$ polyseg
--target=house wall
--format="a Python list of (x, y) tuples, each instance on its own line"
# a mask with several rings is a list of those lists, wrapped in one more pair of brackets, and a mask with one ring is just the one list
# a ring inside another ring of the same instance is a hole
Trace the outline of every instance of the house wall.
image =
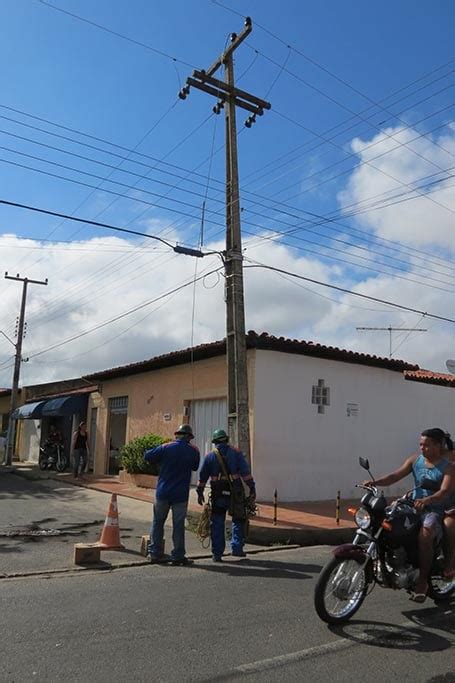
[[(106, 470), (109, 398), (123, 396), (128, 396), (128, 411), (126, 433), (126, 442), (140, 435), (153, 432), (165, 437), (172, 437), (177, 427), (186, 420), (184, 407), (193, 399), (208, 399), (225, 397), (227, 393), (227, 376), (225, 355), (195, 362), (192, 367), (190, 363), (110, 380), (102, 381), (100, 393), (92, 395), (89, 406), (89, 414), (91, 407), (98, 407), (95, 461), (95, 472), (102, 473)], [(248, 358), (250, 378), (250, 384), (254, 364), (253, 353)]]
[[(455, 393), (452, 388), (413, 382), (404, 379), (402, 373), (384, 369), (271, 351), (257, 351), (254, 389), (255, 399), (255, 425), (253, 441), (254, 468), (259, 500), (271, 500), (276, 487), (279, 501), (315, 500), (334, 499), (339, 489), (343, 498), (360, 496), (354, 484), (370, 477), (358, 464), (358, 456), (369, 457), (372, 472), (378, 477), (397, 468), (407, 456), (416, 451), (420, 432), (425, 428), (437, 426), (449, 431), (455, 430)], [(324, 414), (318, 414), (317, 405), (312, 404), (312, 388), (321, 378), (330, 389), (330, 405), (324, 408)], [(412, 486), (410, 478), (404, 482), (385, 490), (386, 493), (406, 490)], [(347, 404), (358, 404), (358, 415), (347, 416)]]

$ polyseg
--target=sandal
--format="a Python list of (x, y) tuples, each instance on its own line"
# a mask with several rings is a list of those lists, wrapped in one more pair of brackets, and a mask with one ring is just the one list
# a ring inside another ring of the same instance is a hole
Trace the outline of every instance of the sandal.
[(409, 600), (421, 604), (425, 602), (427, 596), (426, 593), (419, 593), (411, 592), (410, 595)]

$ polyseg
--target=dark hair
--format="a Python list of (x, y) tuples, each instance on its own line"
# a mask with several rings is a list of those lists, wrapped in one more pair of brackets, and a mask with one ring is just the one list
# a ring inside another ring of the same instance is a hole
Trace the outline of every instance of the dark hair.
[(453, 450), (453, 443), (450, 434), (446, 432), (440, 428), (430, 428), (422, 431), (421, 436), (424, 436), (430, 438), (435, 442), (442, 446), (442, 447), (446, 446), (448, 450)]

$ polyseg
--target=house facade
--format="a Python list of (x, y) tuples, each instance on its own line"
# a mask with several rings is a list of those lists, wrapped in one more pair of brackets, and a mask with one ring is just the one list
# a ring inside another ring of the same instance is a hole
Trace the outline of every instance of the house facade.
[[(271, 501), (276, 488), (279, 502), (334, 499), (339, 491), (343, 498), (359, 497), (355, 484), (367, 476), (358, 463), (359, 456), (368, 457), (373, 474), (379, 476), (397, 468), (406, 457), (417, 450), (420, 432), (426, 428), (436, 426), (455, 432), (455, 376), (429, 372), (404, 361), (382, 358), (302, 341), (249, 332), (247, 336), (247, 355), (252, 469), (256, 480), (259, 500)], [(59, 420), (69, 435), (79, 420), (87, 421), (90, 443), (90, 468), (97, 474), (118, 473), (120, 448), (135, 437), (151, 432), (171, 438), (179, 424), (190, 421), (196, 436), (195, 441), (203, 454), (211, 448), (211, 433), (217, 427), (227, 428), (227, 387), (226, 346), (223, 340), (175, 352), (65, 382), (25, 388), (26, 403), (18, 409), (19, 435), (18, 444), (21, 459), (37, 460), (39, 447), (51, 421)], [(385, 492), (400, 492), (412, 486), (408, 480)]]
[[(455, 377), (420, 370), (418, 366), (398, 360), (381, 358), (306, 342), (250, 333), (247, 337), (247, 350), (252, 467), (257, 484), (259, 499), (271, 501), (276, 488), (280, 502), (334, 499), (339, 491), (343, 497), (357, 497), (356, 483), (366, 476), (357, 463), (359, 456), (368, 457), (373, 471), (378, 476), (394, 469), (417, 448), (420, 431), (431, 426), (439, 426), (449, 431), (455, 427)], [(180, 423), (189, 421), (194, 428), (197, 444), (203, 453), (210, 449), (210, 434), (215, 427), (227, 427), (227, 383), (225, 343), (221, 341), (157, 357), (146, 361), (93, 374), (86, 379), (99, 385), (99, 392), (91, 394), (89, 405), (89, 425), (96, 430), (95, 471), (115, 473), (118, 469), (118, 452), (122, 445), (137, 436), (152, 432), (170, 438)], [(394, 492), (405, 490), (408, 483), (393, 487)]]

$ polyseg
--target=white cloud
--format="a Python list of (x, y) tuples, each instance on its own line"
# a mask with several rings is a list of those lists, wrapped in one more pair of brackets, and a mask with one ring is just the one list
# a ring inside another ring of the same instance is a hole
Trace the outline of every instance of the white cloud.
[[(199, 260), (175, 254), (162, 244), (150, 241), (141, 249), (136, 241), (117, 236), (97, 237), (67, 244), (18, 239), (12, 235), (0, 236), (0, 250), (10, 272), (41, 280), (48, 276), (49, 286), (30, 285), (27, 304), (27, 333), (22, 354), (31, 360), (22, 366), (22, 384), (66, 378), (145, 359), (156, 355), (221, 338), (225, 335), (224, 279), (222, 273), (209, 275), (196, 284), (194, 325), (192, 329), (193, 284), (163, 299), (165, 293), (222, 264), (216, 255)], [(428, 333), (393, 332), (392, 342), (396, 357), (444, 372), (446, 358), (455, 358), (454, 327), (338, 292), (257, 268), (245, 268), (246, 329), (318, 342), (387, 357), (390, 339), (387, 332), (357, 333), (356, 326), (427, 328)], [(388, 270), (382, 264), (376, 248), (361, 255), (372, 258), (379, 273), (350, 268), (341, 262), (304, 257), (275, 240), (252, 238), (244, 241), (246, 258), (420, 310), (455, 318), (455, 285), (439, 283), (429, 278), (449, 280), (450, 269), (430, 257), (438, 248), (444, 254), (453, 250), (453, 214), (423, 198), (356, 216), (357, 227), (428, 252), (428, 260), (401, 254), (398, 245), (394, 255), (408, 262), (403, 272)], [(380, 133), (371, 140), (353, 140), (352, 147), (361, 162), (381, 153), (381, 158), (371, 161), (381, 172), (363, 163), (355, 169), (339, 198), (342, 205), (365, 200), (376, 194), (401, 187), (390, 175), (408, 183), (437, 170), (405, 147), (393, 150), (397, 143)], [(1, 280), (2, 294), (0, 329), (13, 338), (15, 320), (20, 308), (21, 283)], [(447, 153), (423, 137), (411, 144), (417, 152), (444, 168), (449, 166)], [(13, 347), (0, 335), (0, 387), (11, 383)], [(78, 339), (35, 357), (38, 353), (156, 298), (156, 302)], [(454, 189), (443, 185), (431, 197), (455, 208)], [(455, 153), (455, 127), (448, 127), (436, 142)], [(403, 141), (413, 139), (417, 132), (400, 128), (386, 131)], [(144, 232), (159, 233), (166, 225), (157, 218), (144, 223)], [(165, 237), (171, 242), (186, 242), (175, 229)], [(206, 251), (224, 249), (223, 243), (206, 244)], [(408, 280), (423, 280), (441, 289), (422, 286)], [(346, 247), (345, 258), (359, 252)]]
[(391, 128), (378, 134), (371, 140), (353, 139), (351, 147), (361, 162), (352, 174), (345, 190), (338, 195), (341, 206), (349, 206), (354, 203), (363, 202), (362, 209), (367, 209), (369, 198), (383, 199), (389, 196), (391, 205), (379, 210), (367, 210), (358, 217), (358, 222), (382, 237), (399, 241), (416, 246), (439, 246), (454, 250), (453, 225), (455, 198), (455, 185), (454, 177), (420, 191), (424, 196), (400, 203), (392, 203), (405, 198), (397, 195), (411, 190), (421, 184), (429, 183), (453, 174), (455, 150), (455, 130), (452, 124), (437, 138), (423, 136), (411, 128)]

